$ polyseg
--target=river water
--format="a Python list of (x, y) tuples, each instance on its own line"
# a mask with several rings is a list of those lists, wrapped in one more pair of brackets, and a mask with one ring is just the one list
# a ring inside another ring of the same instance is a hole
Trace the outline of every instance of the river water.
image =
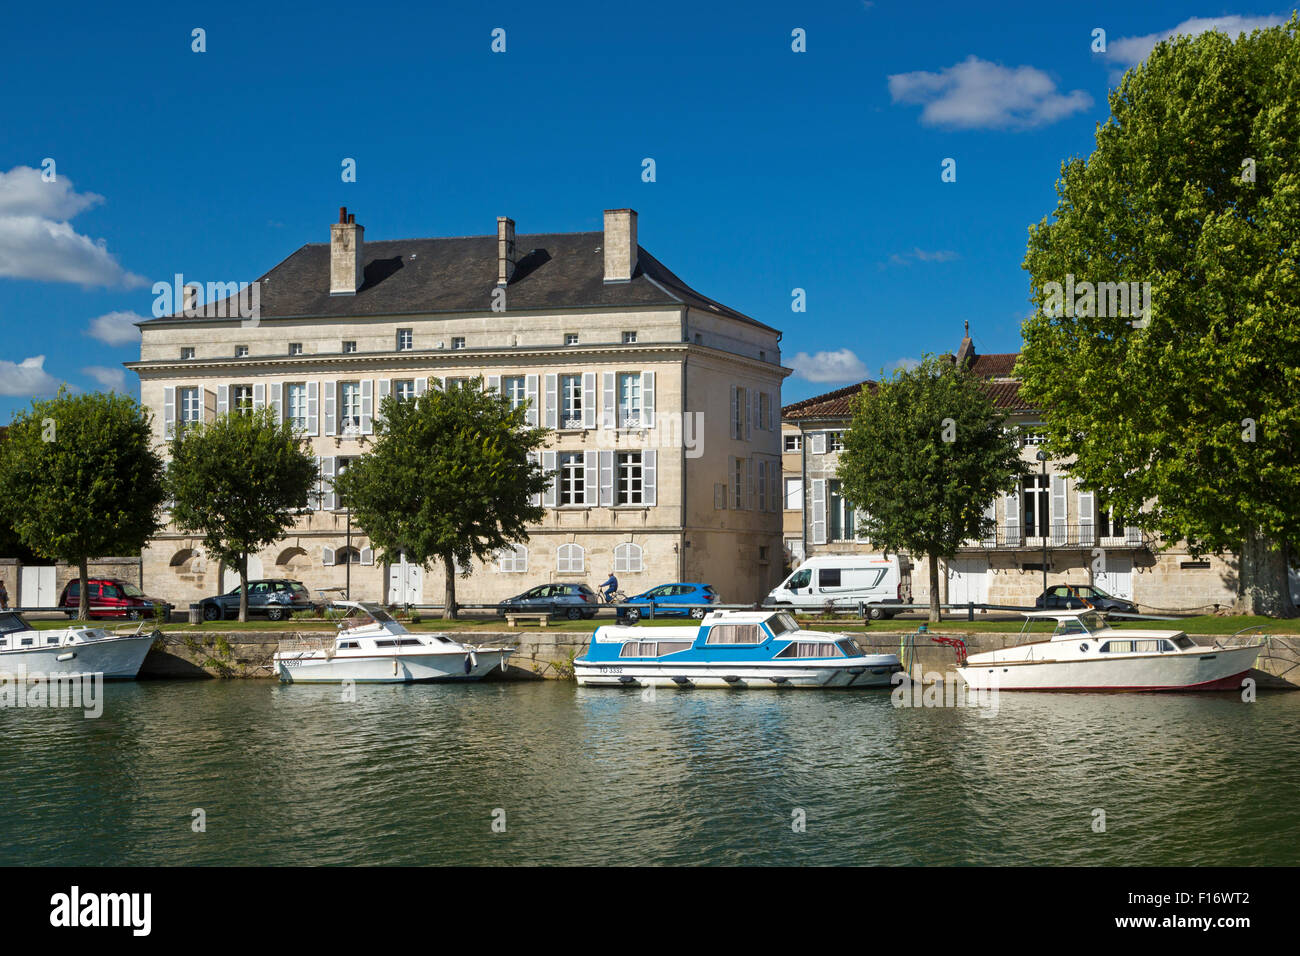
[(68, 710), (0, 710), (0, 864), (119, 865), (464, 864), (921, 864), (1294, 865), (1300, 861), (1300, 693), (1271, 693), (1249, 704), (1232, 695), (1001, 695), (996, 713), (966, 708), (895, 708), (887, 691), (661, 691), (650, 701), (634, 690), (581, 688), (558, 682), (358, 687), (353, 702), (336, 686), (284, 686), (263, 680), (110, 683), (99, 719)]

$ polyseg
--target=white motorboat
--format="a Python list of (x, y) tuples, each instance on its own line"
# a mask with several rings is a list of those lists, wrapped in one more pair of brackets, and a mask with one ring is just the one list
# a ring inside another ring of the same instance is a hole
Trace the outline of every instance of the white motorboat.
[(105, 679), (135, 679), (149, 650), (158, 634), (156, 630), (144, 631), (144, 621), (132, 629), (117, 629), (111, 632), (101, 627), (75, 626), (60, 629), (34, 630), (17, 611), (0, 611), (0, 675), (17, 679), (33, 679), (62, 674), (102, 674)]
[(292, 636), (281, 640), (273, 658), (276, 674), (285, 683), (325, 682), (392, 683), (480, 680), (498, 666), (503, 670), (514, 648), (478, 646), (457, 642), (445, 633), (412, 633), (376, 604), (337, 600), (331, 606), (344, 612), (335, 637)]
[(705, 616), (697, 627), (601, 626), (595, 631), (584, 656), (574, 661), (574, 672), (578, 685), (746, 688), (860, 688), (890, 686), (892, 674), (903, 669), (896, 654), (867, 654), (849, 634), (802, 630), (789, 612), (716, 611)]
[(1021, 634), (1028, 634), (1033, 624), (1053, 620), (1056, 626), (1050, 638), (969, 656), (964, 662), (959, 660), (958, 675), (973, 690), (1085, 691), (1155, 691), (1238, 690), (1262, 649), (1263, 643), (1200, 646), (1182, 630), (1115, 629), (1106, 622), (1104, 613), (1091, 608), (1079, 610), (1022, 612), (1027, 619)]

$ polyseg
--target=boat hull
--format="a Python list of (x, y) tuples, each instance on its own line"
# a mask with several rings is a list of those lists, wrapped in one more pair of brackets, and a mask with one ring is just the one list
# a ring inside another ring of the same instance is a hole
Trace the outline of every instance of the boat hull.
[(154, 635), (142, 635), (126, 637), (115, 637), (75, 644), (9, 650), (0, 652), (0, 674), (17, 679), (37, 678), (50, 675), (85, 674), (102, 674), (105, 679), (135, 679), (152, 645)]
[(367, 655), (345, 656), (344, 652), (327, 657), (320, 652), (297, 654), (276, 655), (274, 661), (277, 676), (283, 683), (340, 683), (348, 680), (357, 683), (398, 683), (476, 681), (488, 675), (495, 667), (503, 668), (514, 649), (476, 650), (469, 672), (465, 668), (467, 654), (462, 652), (433, 654)]
[(878, 655), (868, 658), (843, 660), (832, 664), (811, 662), (807, 664), (761, 662), (728, 664), (680, 662), (676, 663), (621, 661), (614, 663), (592, 663), (581, 659), (574, 662), (575, 679), (581, 686), (601, 686), (756, 689), (797, 688), (874, 688), (890, 686), (892, 674), (902, 669), (895, 655)]
[(1208, 647), (1185, 653), (1169, 653), (1135, 657), (1049, 661), (1013, 661), (981, 660), (982, 655), (974, 656), (956, 672), (972, 690), (1025, 691), (1126, 691), (1130, 692), (1239, 690), (1242, 678), (1249, 673), (1261, 649), (1259, 644), (1225, 649)]

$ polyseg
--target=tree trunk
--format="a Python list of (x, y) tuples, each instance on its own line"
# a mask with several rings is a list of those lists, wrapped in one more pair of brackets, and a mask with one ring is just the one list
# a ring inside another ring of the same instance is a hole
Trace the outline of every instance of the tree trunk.
[(79, 605), (78, 620), (88, 620), (89, 610), (88, 579), (88, 561), (83, 558), (78, 561), (79, 573)]
[(247, 553), (240, 555), (239, 565), (240, 585), (240, 603), (238, 620), (241, 622), (247, 622), (248, 601), (247, 588)]
[(441, 619), (448, 620), (453, 620), (457, 618), (457, 613), (454, 558), (449, 554), (440, 556), (444, 564), (445, 582), (445, 590), (444, 607)]
[(1277, 617), (1295, 617), (1297, 612), (1291, 600), (1286, 550), (1256, 531), (1247, 536), (1238, 555), (1238, 579), (1237, 598), (1233, 608), (1236, 613)]
[(934, 555), (929, 555), (929, 585), (930, 589), (929, 614), (928, 621), (932, 623), (938, 623), (942, 620), (940, 606), (939, 578), (938, 557)]

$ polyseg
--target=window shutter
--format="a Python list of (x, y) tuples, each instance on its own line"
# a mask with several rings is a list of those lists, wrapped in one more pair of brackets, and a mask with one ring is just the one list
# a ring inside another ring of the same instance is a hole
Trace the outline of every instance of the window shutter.
[(600, 481), (599, 504), (606, 507), (614, 506), (614, 481), (615, 453), (611, 451), (600, 451), (599, 456), (599, 467)]
[(307, 382), (306, 434), (316, 437), (319, 433), (319, 383), (315, 381)]
[(735, 385), (730, 385), (730, 412), (729, 427), (731, 439), (740, 439), (740, 431), (738, 423), (739, 413), (739, 388)]
[(826, 544), (826, 479), (813, 479), (812, 484), (812, 516), (811, 527), (813, 544)]
[(604, 372), (602, 382), (602, 429), (611, 430), (617, 428), (617, 419), (615, 377), (614, 373)]
[(333, 549), (327, 546), (322, 546), (322, 564), (327, 567), (334, 565), (334, 553)]
[(381, 379), (376, 381), (376, 391), (373, 414), (373, 420), (377, 422), (383, 419), (382, 410), (383, 401), (391, 395), (391, 379)]
[(757, 509), (761, 512), (767, 511), (767, 460), (759, 458), (757, 464)]
[(655, 372), (651, 371), (641, 372), (642, 416), (642, 427), (649, 429), (654, 428), (656, 415), (655, 408), (656, 404), (655, 387)]
[(727, 490), (727, 506), (737, 510), (740, 505), (739, 498), (741, 493), (737, 490), (736, 473), (736, 468), (737, 458), (729, 455), (727, 467), (727, 478), (725, 486)]
[(487, 376), (487, 389), (499, 394), (501, 391), (501, 377), (498, 375)]
[(596, 372), (583, 372), (582, 377), (582, 428), (587, 429), (594, 428), (596, 419)]
[(525, 375), (525, 395), (527, 403), (526, 424), (530, 427), (536, 427), (539, 422), (539, 376), (535, 374)]
[(542, 453), (542, 469), (549, 480), (543, 495), (543, 507), (553, 508), (557, 507), (557, 498), (556, 465), (557, 457), (555, 451), (546, 451)]
[(1006, 534), (1006, 545), (1014, 547), (1020, 545), (1020, 496), (1018, 491), (1003, 495), (1004, 511), (1004, 523)]
[(869, 515), (865, 510), (854, 508), (855, 540), (864, 541), (868, 540), (864, 527)]
[(551, 373), (545, 376), (544, 391), (544, 426), (551, 429), (558, 428), (558, 375)]
[(265, 384), (259, 383), (254, 385), (253, 390), (253, 407), (254, 411), (264, 408), (266, 403), (266, 388)]
[(1051, 499), (1050, 508), (1051, 512), (1052, 540), (1054, 544), (1060, 544), (1065, 542), (1067, 534), (1066, 489), (1066, 478), (1059, 474), (1052, 474), (1051, 479)]
[(272, 410), (274, 420), (278, 423), (283, 421), (283, 383), (271, 383), (268, 387), (268, 403)]
[(322, 485), (322, 510), (331, 511), (335, 510), (337, 499), (333, 487), (336, 459), (332, 456), (322, 458), (321, 465)]
[(334, 383), (326, 382), (321, 384), (324, 400), (325, 433), (328, 437), (336, 435), (336, 396)]
[(811, 450), (813, 454), (822, 455), (826, 453), (826, 432), (814, 432), (810, 434), (811, 442)]
[(985, 546), (994, 547), (997, 545), (996, 522), (996, 498), (984, 509), (983, 516), (992, 522), (992, 529), (983, 537), (982, 542)]
[(745, 428), (745, 440), (750, 440), (753, 427), (755, 423), (758, 400), (757, 393), (751, 389), (746, 391), (747, 401)]
[(360, 564), (365, 565), (374, 565), (374, 553), (372, 548), (368, 547), (365, 547), (360, 550)]
[(585, 451), (583, 455), (584, 471), (584, 504), (588, 506), (594, 506), (597, 501), (598, 477), (598, 451)]
[(228, 414), (229, 410), (229, 385), (218, 385), (216, 392), (216, 414), (219, 416)]
[(644, 450), (642, 456), (643, 503), (648, 506), (657, 506), (657, 450)]
[(414, 383), (415, 391), (415, 396), (417, 399), (424, 396), (428, 390), (428, 383), (429, 381), (427, 377), (422, 377), (420, 378), (416, 378)]
[(371, 434), (373, 430), (373, 412), (374, 408), (373, 395), (373, 380), (363, 379), (360, 384), (361, 390), (360, 431), (363, 434)]
[[(530, 496), (530, 504), (534, 507), (540, 507), (542, 503), (542, 495), (539, 493)], [(530, 463), (537, 463), (539, 460), (539, 455), (535, 452), (528, 452), (527, 458)]]
[(203, 401), (203, 413), (204, 421), (210, 421), (215, 418), (216, 410), (216, 400), (215, 393), (211, 390), (205, 389), (202, 391)]
[(163, 418), (165, 439), (171, 439), (175, 434), (176, 411), (176, 387), (166, 386), (164, 390), (164, 405)]
[(311, 510), (317, 511), (321, 510), (322, 502), (321, 486), (322, 464), (322, 458), (318, 456), (314, 458), (317, 469), (317, 478), (316, 487), (314, 493), (309, 493), (309, 506)]
[(1093, 492), (1077, 491), (1080, 530), (1078, 542), (1082, 545), (1092, 545), (1095, 541), (1095, 501)]
[(744, 458), (745, 496), (744, 500), (746, 510), (754, 510), (755, 506), (754, 470), (753, 466), (754, 462), (752, 458)]

